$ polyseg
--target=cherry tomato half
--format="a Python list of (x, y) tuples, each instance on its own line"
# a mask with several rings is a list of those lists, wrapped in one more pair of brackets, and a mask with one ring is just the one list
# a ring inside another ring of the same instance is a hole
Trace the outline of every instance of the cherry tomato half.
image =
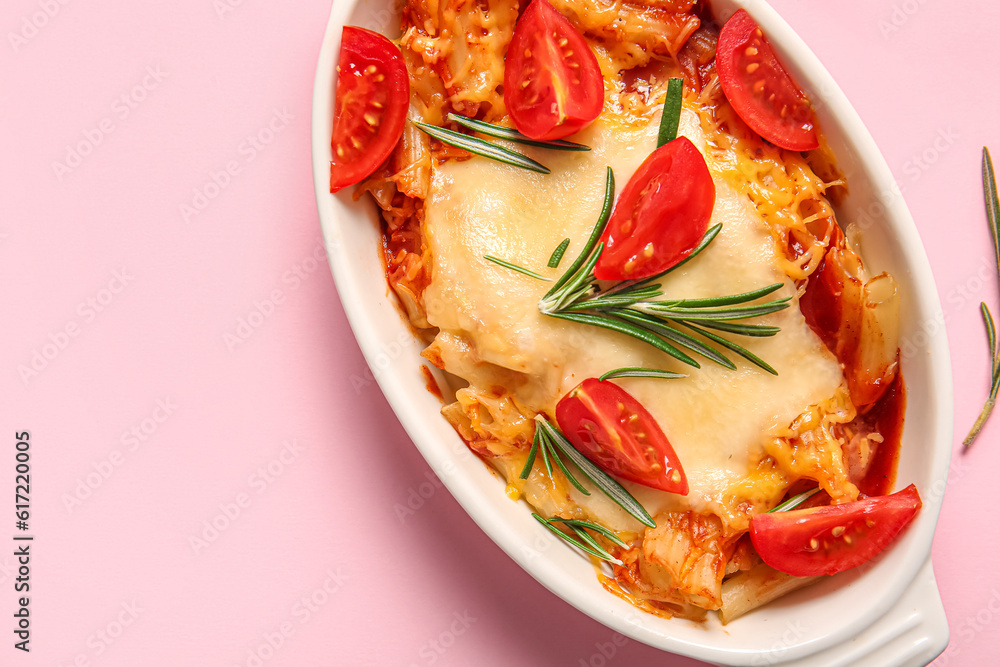
[(507, 54), (504, 81), (504, 100), (513, 123), (520, 132), (536, 140), (551, 140), (560, 139), (581, 130), (595, 120), (603, 108), (604, 94), (603, 78), (596, 58), (583, 36), (546, 0), (533, 0), (516, 25)]
[(639, 484), (682, 495), (688, 494), (688, 482), (675, 452), (654, 418), (636, 399), (614, 383), (591, 378), (584, 381), (561, 399), (556, 408), (557, 421), (564, 434), (580, 452), (605, 472)]
[(331, 193), (359, 182), (377, 169), (390, 154), (402, 135), (409, 103), (409, 78), (400, 50), (384, 36), (362, 28), (345, 26), (343, 30), (337, 82), (332, 139)]
[(649, 277), (670, 268), (688, 256), (701, 240), (708, 227), (715, 201), (715, 186), (702, 155), (686, 137), (679, 137), (657, 149), (645, 160), (623, 189), (602, 238), (605, 247), (595, 267), (595, 276), (600, 280), (628, 280)]
[(810, 150), (818, 147), (815, 115), (808, 99), (783, 66), (757, 24), (744, 9), (739, 9), (724, 25), (719, 36), (716, 55), (716, 67), (724, 94), (742, 120), (763, 138), (782, 148), (799, 151)]
[(751, 540), (763, 561), (775, 569), (796, 576), (830, 575), (853, 568), (869, 560), (882, 551), (916, 514), (922, 504), (915, 486), (911, 485), (903, 490), (888, 496), (873, 497), (850, 503), (781, 512), (757, 514), (752, 517), (750, 527)]

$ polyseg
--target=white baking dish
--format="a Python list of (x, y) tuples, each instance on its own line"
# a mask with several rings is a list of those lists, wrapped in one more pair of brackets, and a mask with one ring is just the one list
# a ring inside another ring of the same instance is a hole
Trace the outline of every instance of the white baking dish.
[(797, 592), (723, 627), (714, 618), (703, 624), (657, 618), (641, 612), (603, 590), (589, 562), (547, 533), (531, 516), (526, 506), (508, 500), (502, 483), (466, 447), (440, 413), (440, 401), (426, 390), (420, 348), (389, 294), (379, 254), (380, 234), (373, 204), (353, 201), (349, 189), (335, 196), (329, 193), (330, 138), (335, 71), (342, 24), (360, 25), (394, 36), (399, 24), (391, 0), (346, 0), (335, 3), (319, 58), (315, 82), (312, 125), (313, 169), (319, 214), (339, 295), (361, 348), (390, 405), (426, 460), (477, 524), (515, 561), (547, 588), (588, 615), (623, 634), (667, 651), (725, 665), (924, 665), (947, 645), (948, 630), (930, 563), (930, 549), (949, 467), (952, 430), (952, 393), (950, 365), (940, 306), (928, 261), (913, 222), (889, 169), (864, 125), (826, 69), (774, 10), (762, 1), (718, 0), (712, 4), (720, 22), (743, 6), (754, 16), (797, 80), (812, 96), (824, 131), (849, 179), (852, 192), (839, 211), (841, 221), (856, 221), (864, 227), (866, 262), (877, 271), (888, 270), (898, 279), (903, 296), (903, 371), (909, 393), (897, 487), (916, 483), (925, 505), (905, 534), (875, 562)]

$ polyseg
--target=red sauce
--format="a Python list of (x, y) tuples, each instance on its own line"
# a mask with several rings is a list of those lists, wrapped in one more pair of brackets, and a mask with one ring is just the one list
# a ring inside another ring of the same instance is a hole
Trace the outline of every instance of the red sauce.
[(435, 396), (443, 403), (444, 401), (442, 392), (432, 373), (428, 367), (422, 364), (421, 363), (420, 368), (425, 378), (426, 389)]
[(860, 491), (869, 496), (885, 495), (890, 492), (895, 480), (900, 448), (906, 403), (905, 385), (899, 373), (884, 394), (865, 415), (858, 418), (857, 422), (867, 426), (867, 430), (877, 432), (882, 435), (883, 441), (877, 445), (872, 459), (865, 475), (858, 486)]

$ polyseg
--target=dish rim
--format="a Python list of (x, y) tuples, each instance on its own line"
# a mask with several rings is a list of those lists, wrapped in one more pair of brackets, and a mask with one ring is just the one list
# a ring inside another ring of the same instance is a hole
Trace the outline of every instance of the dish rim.
[[(915, 225), (882, 154), (854, 108), (824, 66), (788, 24), (764, 0), (714, 0), (713, 12), (720, 21), (741, 7), (752, 14), (797, 80), (813, 83), (812, 90), (822, 90), (821, 121), (826, 131), (838, 125), (837, 135), (857, 157), (857, 161), (873, 191), (898, 193), (883, 204), (885, 213), (881, 224), (903, 249), (903, 261), (912, 271), (907, 280), (915, 284), (915, 301), (925, 316), (941, 320), (941, 306), (928, 259)], [(342, 243), (334, 202), (347, 203), (350, 193), (329, 194), (330, 127), (332, 92), (341, 27), (362, 1), (348, 0), (334, 3), (320, 53), (314, 85), (312, 113), (312, 157), (315, 193), (331, 270), (345, 311), (361, 350), (374, 372), (384, 352), (368, 306), (360, 295), (357, 279), (348, 269), (347, 247)], [(556, 567), (555, 559), (534, 558), (497, 510), (488, 490), (459, 475), (447, 475), (441, 479), (469, 515), (489, 537), (539, 583), (592, 618), (628, 636), (661, 649), (694, 658), (730, 664), (748, 664), (760, 653), (690, 641), (648, 628), (646, 619), (637, 620), (594, 603), (588, 591), (567, 584), (580, 583)], [(929, 556), (933, 537), (943, 498), (943, 490), (926, 498), (920, 515), (904, 536), (914, 547), (892, 559), (903, 562), (895, 569), (890, 588), (873, 604), (870, 599), (856, 618), (815, 639), (781, 648), (770, 656), (772, 662), (800, 659), (844, 641), (886, 614), (909, 586)], [(935, 414), (928, 474), (932, 480), (946, 480), (951, 455), (953, 412), (951, 367), (946, 334), (943, 329), (927, 340), (930, 356), (928, 367)], [(423, 414), (393, 375), (404, 371), (397, 368), (374, 373), (382, 391), (400, 422), (432, 469), (439, 471), (453, 464), (454, 452), (430, 435), (429, 419), (444, 419), (438, 414)], [(667, 623), (685, 623), (678, 618)]]

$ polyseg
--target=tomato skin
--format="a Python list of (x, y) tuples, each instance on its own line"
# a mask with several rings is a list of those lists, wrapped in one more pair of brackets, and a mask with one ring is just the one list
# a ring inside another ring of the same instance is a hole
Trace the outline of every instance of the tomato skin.
[(595, 120), (603, 109), (604, 95), (604, 82), (596, 57), (584, 38), (547, 0), (533, 0), (517, 23), (507, 53), (504, 77), (504, 100), (513, 123), (520, 132), (535, 140), (551, 140), (560, 139), (579, 131)]
[(371, 174), (385, 161), (397, 144), (403, 132), (409, 103), (409, 79), (401, 53), (392, 42), (380, 34), (359, 27), (345, 26), (342, 35), (332, 134), (331, 193), (359, 182)]
[(716, 54), (716, 67), (724, 94), (742, 120), (763, 138), (781, 148), (798, 151), (812, 150), (819, 146), (815, 115), (807, 97), (785, 69), (756, 23), (745, 10), (740, 9), (729, 19), (720, 32)]
[(560, 400), (556, 410), (557, 421), (564, 434), (580, 452), (605, 472), (639, 484), (686, 496), (689, 489), (687, 480), (677, 455), (652, 415), (633, 397), (620, 387), (612, 382), (590, 378), (585, 380)]
[(687, 137), (679, 137), (655, 150), (642, 164), (623, 189), (602, 238), (605, 247), (595, 267), (595, 277), (601, 280), (628, 280), (649, 277), (672, 267), (689, 255), (701, 240), (708, 228), (715, 201), (715, 185), (703, 156)]
[(873, 497), (849, 503), (782, 512), (757, 514), (752, 517), (750, 525), (751, 540), (762, 560), (771, 567), (794, 576), (832, 575), (861, 565), (883, 551), (916, 514), (922, 504), (915, 486), (911, 485), (893, 495)]

